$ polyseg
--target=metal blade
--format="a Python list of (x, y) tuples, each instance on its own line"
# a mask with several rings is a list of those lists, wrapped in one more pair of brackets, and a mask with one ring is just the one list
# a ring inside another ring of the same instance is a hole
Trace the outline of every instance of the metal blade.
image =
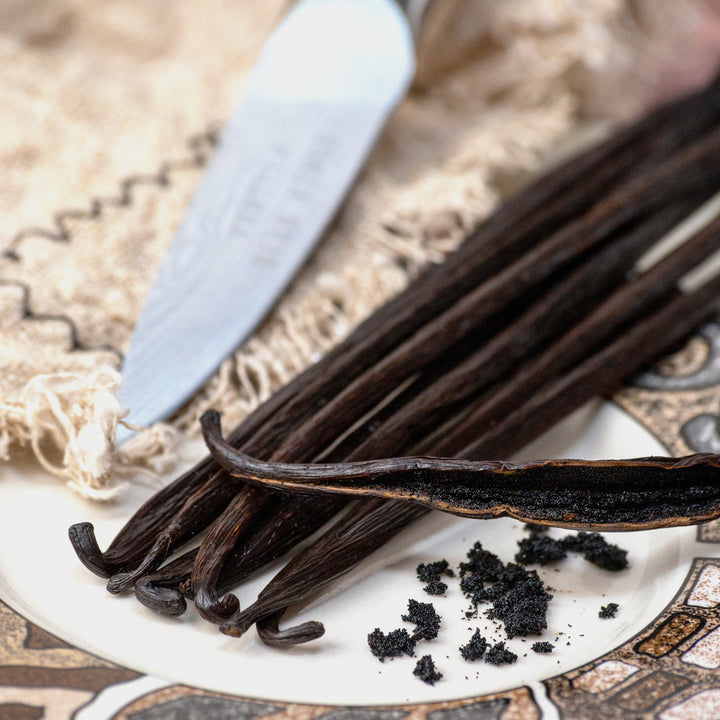
[[(271, 36), (249, 78), (243, 100), (231, 120), (149, 294), (124, 361), (120, 399), (132, 423), (146, 425), (163, 418), (181, 406), (264, 318), (328, 225), (366, 158), (389, 113), (406, 91), (414, 70), (412, 38), (406, 20), (393, 0), (303, 0)], [(117, 442), (125, 440), (131, 433), (119, 427)]]

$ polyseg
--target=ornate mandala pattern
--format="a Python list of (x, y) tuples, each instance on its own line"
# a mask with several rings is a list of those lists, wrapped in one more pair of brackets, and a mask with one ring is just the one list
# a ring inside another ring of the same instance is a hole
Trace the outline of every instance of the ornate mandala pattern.
[(560, 717), (566, 720), (698, 720), (717, 718), (720, 705), (720, 616), (716, 610), (720, 602), (720, 561), (713, 559), (695, 559), (682, 587), (668, 607), (650, 626), (615, 650), (575, 670), (545, 682), (550, 698), (558, 706)]

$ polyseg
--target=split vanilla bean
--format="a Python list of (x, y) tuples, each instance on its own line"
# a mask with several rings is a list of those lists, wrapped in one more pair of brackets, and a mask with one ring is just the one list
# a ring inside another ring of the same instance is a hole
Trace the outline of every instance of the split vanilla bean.
[(707, 454), (676, 458), (651, 457), (627, 460), (586, 461), (576, 460), (552, 460), (518, 463), (426, 457), (401, 457), (374, 461), (328, 464), (288, 464), (259, 462), (241, 453), (222, 440), (218, 414), (208, 410), (202, 417), (204, 436), (214, 458), (232, 474), (246, 481), (281, 490), (312, 494), (332, 493), (407, 501), (461, 516), (485, 519), (507, 516), (529, 523), (587, 530), (637, 530), (693, 524), (720, 517), (720, 455)]

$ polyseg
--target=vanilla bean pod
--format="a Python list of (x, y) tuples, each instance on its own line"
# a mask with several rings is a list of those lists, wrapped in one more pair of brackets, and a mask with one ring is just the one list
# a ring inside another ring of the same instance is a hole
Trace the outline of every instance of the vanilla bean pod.
[(426, 457), (402, 457), (372, 461), (326, 464), (287, 464), (256, 461), (233, 448), (222, 440), (218, 413), (208, 411), (202, 418), (205, 439), (213, 455), (228, 471), (244, 480), (284, 490), (313, 494), (333, 493), (404, 500), (462, 516), (485, 519), (509, 516), (524, 522), (588, 530), (637, 530), (693, 524), (720, 517), (720, 456), (714, 453), (677, 458), (650, 457), (625, 460), (584, 461), (580, 460), (551, 460), (517, 463)]
[[(502, 266), (506, 259), (519, 256), (543, 233), (551, 232), (597, 199), (618, 180), (656, 162), (717, 121), (720, 90), (717, 81), (703, 91), (662, 107), (592, 150), (563, 164), (504, 205), (440, 267), (432, 269), (362, 325), (353, 335), (328, 354), (327, 361), (311, 367), (254, 412), (232, 433), (231, 442), (240, 448), (262, 427), (260, 446), (272, 447), (298, 422), (340, 388), (355, 368), (366, 367), (435, 313), (455, 301), (481, 278)], [(143, 504), (104, 552), (100, 550), (90, 523), (79, 523), (70, 529), (70, 539), (84, 565), (103, 578), (138, 567), (158, 535), (187, 500), (211, 475), (223, 482), (212, 461), (204, 461)], [(262, 455), (256, 441), (250, 448), (255, 456)], [(592, 174), (594, 183), (577, 183)], [(206, 527), (211, 517), (198, 524)]]
[(396, 386), (463, 342), (471, 333), (480, 331), (484, 325), (549, 278), (613, 236), (633, 227), (654, 212), (659, 212), (668, 202), (677, 202), (696, 196), (709, 186), (716, 187), (720, 178), (720, 129), (715, 129), (653, 171), (625, 183), (586, 213), (466, 295), (448, 310), (426, 324), (411, 337), (356, 378), (301, 426), (284, 445), (284, 451), (292, 456), (304, 456), (313, 449), (326, 446), (336, 434), (338, 417), (349, 423), (360, 417), (382, 398), (388, 387)]
[(331, 401), (348, 383), (377, 363), (400, 344), (510, 262), (523, 256), (541, 241), (587, 210), (621, 183), (649, 171), (717, 124), (720, 119), (720, 77), (703, 90), (657, 109), (634, 124), (618, 131), (609, 139), (586, 152), (559, 165), (508, 200), (475, 231), (440, 265), (429, 268), (405, 290), (378, 310), (324, 358), (321, 372), (306, 377), (303, 389), (259, 430), (257, 436), (263, 442), (277, 446), (286, 438), (289, 430)]
[(398, 412), (381, 425), (362, 447), (357, 457), (378, 457), (374, 446), (379, 443), (387, 447), (409, 447), (445, 419), (452, 408), (460, 409), (468, 400), (503, 377), (516, 366), (544, 348), (548, 343), (597, 306), (598, 302), (626, 278), (637, 260), (660, 238), (714, 193), (709, 186), (690, 205), (684, 200), (655, 213), (590, 257), (566, 277), (562, 278), (546, 293), (530, 306), (526, 312), (454, 368), (445, 373), (412, 399)]
[[(579, 407), (593, 396), (613, 391), (623, 379), (674, 346), (717, 308), (717, 297), (720, 292), (720, 282), (717, 278), (692, 293), (683, 293), (634, 325), (610, 345), (596, 353), (570, 373), (535, 394), (482, 442), (466, 447), (460, 454), (465, 458), (509, 455), (529, 442), (561, 418)], [(346, 572), (402, 529), (426, 513), (428, 509), (415, 503), (387, 502), (379, 499), (366, 502), (359, 513), (347, 516), (289, 563), (263, 590), (255, 603), (236, 615), (220, 629), (228, 635), (240, 635), (254, 622), (276, 613), (319, 589), (336, 577)], [(264, 638), (272, 643), (272, 628), (263, 624)], [(343, 549), (349, 546), (352, 552), (345, 556)]]
[[(496, 388), (478, 403), (476, 408), (459, 419), (454, 419), (437, 430), (438, 441), (435, 451), (443, 456), (454, 456), (486, 434), (518, 408), (540, 388), (547, 385), (575, 367), (590, 351), (604, 346), (625, 326), (637, 320), (654, 308), (679, 295), (678, 281), (708, 256), (720, 249), (720, 218), (717, 218), (652, 267), (615, 292), (592, 313), (525, 365), (513, 376)], [(495, 452), (493, 441), (489, 440), (482, 445)]]
[(116, 594), (133, 586), (136, 580), (160, 566), (175, 548), (181, 546), (203, 529), (204, 522), (197, 520), (209, 515), (214, 515), (222, 508), (226, 507), (239, 491), (240, 483), (233, 483), (226, 478), (225, 482), (218, 482), (212, 477), (189, 497), (167, 526), (160, 532), (140, 564), (131, 571), (112, 575), (107, 585), (108, 592)]
[(193, 548), (154, 571), (148, 573), (137, 579), (133, 589), (137, 599), (141, 604), (159, 614), (176, 617), (185, 613), (187, 607), (185, 586), (190, 577), (197, 552), (197, 548)]

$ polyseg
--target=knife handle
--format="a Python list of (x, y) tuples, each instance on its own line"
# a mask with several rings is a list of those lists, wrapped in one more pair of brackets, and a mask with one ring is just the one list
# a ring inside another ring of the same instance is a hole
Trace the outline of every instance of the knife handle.
[(396, 0), (396, 1), (407, 17), (410, 28), (414, 38), (418, 39), (422, 25), (425, 18), (428, 7), (433, 0)]

